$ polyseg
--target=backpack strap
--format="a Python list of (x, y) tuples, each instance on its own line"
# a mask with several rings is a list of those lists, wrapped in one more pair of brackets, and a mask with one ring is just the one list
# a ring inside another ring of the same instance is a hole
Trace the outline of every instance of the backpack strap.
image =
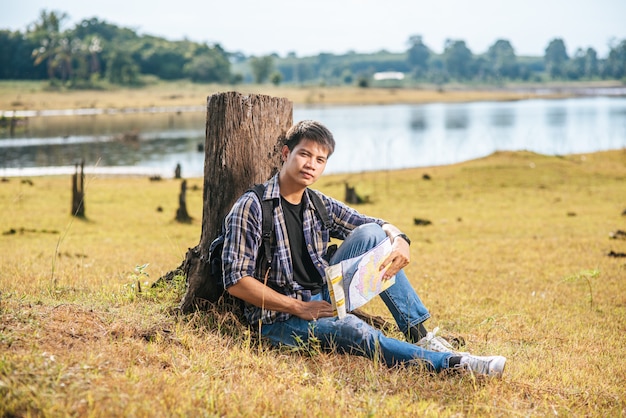
[(251, 189), (257, 196), (261, 203), (262, 215), (262, 239), (264, 252), (268, 265), (271, 265), (272, 258), (271, 253), (271, 242), (274, 229), (273, 215), (273, 211), (275, 204), (274, 199), (264, 200), (263, 195), (266, 187), (262, 184), (255, 184)]
[(326, 207), (321, 198), (313, 191), (309, 190), (308, 195), (314, 205), (315, 209), (323, 224), (325, 229), (329, 230), (332, 226), (332, 222), (329, 217)]
[[(318, 194), (311, 190), (309, 190), (308, 195), (313, 204), (318, 215), (323, 224), (323, 229), (330, 230), (332, 226), (332, 222), (329, 217), (327, 209), (321, 198), (320, 198)], [(325, 260), (330, 263), (330, 260), (337, 250), (338, 247), (337, 244), (330, 244), (327, 248), (324, 257)]]
[[(272, 257), (271, 248), (271, 244), (274, 230), (273, 211), (276, 204), (275, 199), (264, 200), (263, 197), (265, 190), (264, 184), (255, 184), (250, 190), (256, 194), (261, 203), (262, 215), (262, 235), (263, 249), (268, 265), (271, 265)], [(322, 222), (325, 229), (329, 230), (332, 226), (332, 222), (329, 217), (328, 212), (321, 198), (314, 191), (309, 191), (308, 195), (312, 202), (316, 211)]]

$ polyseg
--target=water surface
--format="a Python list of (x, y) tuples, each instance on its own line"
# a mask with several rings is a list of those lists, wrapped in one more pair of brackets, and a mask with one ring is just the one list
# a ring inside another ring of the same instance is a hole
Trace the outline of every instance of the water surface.
[[(294, 107), (294, 120), (316, 119), (328, 126), (335, 136), (337, 147), (328, 164), (327, 173), (356, 172), (451, 164), (485, 156), (497, 151), (511, 151), (526, 150), (549, 155), (560, 155), (626, 148), (626, 98), (595, 97), (557, 100), (533, 100), (509, 102), (440, 103), (416, 105), (344, 106)], [(87, 172), (158, 175), (172, 177), (176, 164), (181, 164), (184, 177), (203, 176), (205, 116), (203, 111), (144, 114), (95, 114), (80, 116), (44, 116), (29, 118), (26, 126), (17, 128), (13, 136), (5, 128), (0, 134), (0, 176), (72, 173), (75, 162), (84, 159)]]

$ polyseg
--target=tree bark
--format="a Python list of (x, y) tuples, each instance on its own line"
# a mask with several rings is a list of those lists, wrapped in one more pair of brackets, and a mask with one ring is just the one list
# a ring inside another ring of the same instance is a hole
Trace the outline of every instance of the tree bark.
[[(221, 289), (207, 279), (208, 266), (208, 253), (210, 244), (221, 231), (222, 221), (238, 197), (254, 184), (264, 182), (279, 170), (281, 164), (280, 151), (287, 131), (292, 125), (293, 105), (288, 99), (259, 95), (245, 95), (235, 92), (228, 92), (208, 96), (207, 104), (202, 227), (200, 241), (196, 247), (189, 250), (182, 264), (177, 270), (183, 273), (187, 279), (187, 289), (179, 307), (184, 313), (206, 306), (207, 302), (218, 298)], [(175, 274), (171, 272), (164, 277)]]

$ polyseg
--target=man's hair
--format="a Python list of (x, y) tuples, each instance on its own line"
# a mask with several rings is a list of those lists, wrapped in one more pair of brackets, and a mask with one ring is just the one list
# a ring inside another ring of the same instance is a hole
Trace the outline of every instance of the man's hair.
[(311, 140), (327, 148), (329, 157), (334, 152), (335, 144), (334, 138), (331, 132), (323, 125), (317, 121), (309, 120), (303, 120), (292, 126), (286, 133), (285, 144), (291, 152), (299, 143), (303, 139)]

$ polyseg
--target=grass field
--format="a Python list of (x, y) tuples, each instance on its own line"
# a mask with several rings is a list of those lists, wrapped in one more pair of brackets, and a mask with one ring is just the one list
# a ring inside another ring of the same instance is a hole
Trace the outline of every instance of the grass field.
[[(426, 325), (465, 337), (467, 349), (477, 354), (502, 354), (509, 358), (503, 379), (475, 379), (468, 375), (439, 375), (408, 368), (389, 369), (367, 359), (320, 352), (313, 347), (280, 351), (259, 343), (230, 316), (209, 311), (181, 317), (172, 311), (183, 293), (181, 282), (155, 290), (149, 284), (180, 264), (188, 248), (198, 244), (201, 225), (202, 179), (189, 179), (188, 208), (194, 220), (191, 224), (174, 223), (179, 181), (150, 182), (147, 178), (88, 177), (86, 181), (86, 220), (71, 218), (70, 177), (12, 178), (0, 183), (0, 416), (180, 417), (197, 416), (435, 416), (626, 416), (626, 362), (623, 342), (626, 331), (626, 258), (611, 256), (626, 253), (626, 240), (609, 238), (612, 231), (626, 230), (626, 149), (592, 154), (552, 157), (523, 152), (497, 153), (486, 158), (450, 166), (323, 177), (316, 188), (342, 200), (344, 180), (372, 200), (357, 209), (396, 223), (413, 239), (412, 260), (406, 271), (433, 316)], [(366, 310), (390, 319), (381, 302), (373, 301)], [(413, 218), (430, 219), (431, 226), (415, 226)]]
[[(245, 94), (264, 94), (276, 97), (285, 97), (297, 104), (381, 104), (447, 102), (462, 102), (484, 100), (518, 100), (536, 97), (564, 97), (568, 89), (564, 86), (561, 92), (545, 94), (521, 92), (514, 86), (508, 89), (488, 87), (449, 86), (439, 89), (434, 86), (425, 86), (421, 88), (374, 88), (306, 86), (236, 85), (195, 84), (188, 81), (160, 82), (141, 88), (130, 88), (112, 87), (106, 90), (49, 90), (47, 81), (0, 81), (0, 111), (26, 110), (98, 108), (109, 109), (202, 106), (206, 105), (207, 96), (215, 93), (235, 90)], [(596, 87), (614, 86), (615, 82), (609, 83), (594, 83)], [(551, 85), (542, 85), (541, 87), (551, 87)]]

